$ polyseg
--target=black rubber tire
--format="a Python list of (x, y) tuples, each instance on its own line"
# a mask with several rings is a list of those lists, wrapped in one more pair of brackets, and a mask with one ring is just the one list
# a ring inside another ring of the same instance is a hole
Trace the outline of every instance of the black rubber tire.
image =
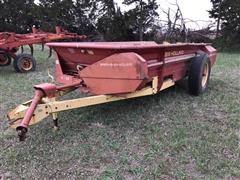
[[(36, 69), (36, 61), (34, 57), (32, 55), (28, 54), (20, 54), (18, 55), (17, 55), (13, 62), (13, 66), (16, 71), (17, 72), (22, 73), (26, 73), (31, 71), (35, 71)], [(26, 67), (26, 68), (22, 66), (22, 62), (24, 61), (28, 61), (27, 62), (32, 64), (28, 65), (31, 67)]]
[[(192, 58), (189, 70), (188, 79), (188, 83), (189, 93), (192, 95), (198, 96), (206, 91), (208, 87), (211, 70), (211, 64), (210, 60), (208, 56), (205, 52), (201, 51), (199, 51), (195, 54), (197, 55), (193, 58)], [(203, 81), (204, 72), (204, 68), (208, 69), (207, 77), (205, 77), (206, 82), (203, 86), (202, 80)]]
[(0, 53), (1, 57), (2, 55), (4, 59), (7, 60), (6, 62), (2, 63), (0, 61), (0, 66), (7, 66), (11, 65), (11, 58), (8, 54), (2, 53)]

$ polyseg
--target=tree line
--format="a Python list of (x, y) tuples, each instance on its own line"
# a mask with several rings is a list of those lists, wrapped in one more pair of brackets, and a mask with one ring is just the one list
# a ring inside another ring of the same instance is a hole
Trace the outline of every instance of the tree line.
[(222, 45), (227, 46), (239, 45), (240, 43), (240, 1), (232, 0), (211, 0), (213, 6), (209, 12), (211, 17), (215, 19), (216, 19), (217, 25), (216, 30), (217, 36), (217, 40), (219, 40)]
[(176, 0), (176, 9), (173, 14), (171, 8), (167, 11), (162, 10), (164, 15), (159, 16), (159, 11), (161, 7), (156, 0), (124, 0), (123, 4), (132, 7), (124, 11), (121, 10), (115, 0), (34, 0), (0, 0), (0, 31), (6, 31), (20, 33), (26, 33), (30, 31), (33, 24), (45, 31), (53, 31), (56, 25), (61, 26), (70, 31), (87, 35), (92, 40), (118, 41), (149, 40), (169, 41), (173, 42), (178, 41), (210, 41), (208, 33), (214, 31), (219, 38), (229, 42), (240, 42), (240, 2), (233, 0), (211, 0), (213, 6), (209, 11), (209, 15), (216, 20), (216, 27), (213, 31), (210, 26), (204, 29), (198, 30), (190, 30), (186, 28), (186, 22), (178, 5)]
[(150, 0), (146, 1), (140, 0), (124, 0), (124, 5), (131, 5), (136, 6), (132, 9), (123, 13), (117, 4), (114, 0), (74, 0), (76, 1), (69, 0), (40, 0), (37, 2), (33, 0), (0, 0), (0, 7), (1, 11), (0, 16), (0, 31), (7, 31), (21, 33), (26, 33), (30, 30), (32, 25), (34, 25), (46, 31), (53, 31), (56, 25), (61, 26), (71, 31), (81, 34), (85, 34), (91, 37), (114, 41), (121, 40), (142, 40), (149, 36), (153, 31), (154, 18), (158, 16), (157, 10), (158, 6), (155, 0)]

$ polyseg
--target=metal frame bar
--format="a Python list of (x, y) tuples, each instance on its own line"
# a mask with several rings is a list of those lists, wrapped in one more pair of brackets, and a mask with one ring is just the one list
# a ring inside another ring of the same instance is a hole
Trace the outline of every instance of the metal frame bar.
[[(61, 101), (57, 101), (55, 97), (53, 98), (44, 98), (41, 100), (41, 104), (38, 104), (36, 108), (29, 124), (30, 125), (36, 124), (37, 123), (41, 121), (50, 115), (52, 115), (54, 121), (55, 120), (57, 119), (57, 113), (59, 112), (77, 108), (85, 107), (100, 104), (116, 101), (145, 96), (156, 94), (158, 91), (158, 77), (154, 77), (152, 83), (152, 85), (144, 88), (138, 91), (132, 93), (124, 94), (123, 96), (103, 95), (92, 96), (75, 99)], [(12, 128), (16, 128), (21, 122), (32, 101), (28, 101), (28, 102), (22, 104), (8, 114), (9, 122), (10, 120), (10, 125)], [(160, 90), (161, 91), (174, 85), (175, 84), (173, 80), (172, 79), (168, 79), (164, 81)]]

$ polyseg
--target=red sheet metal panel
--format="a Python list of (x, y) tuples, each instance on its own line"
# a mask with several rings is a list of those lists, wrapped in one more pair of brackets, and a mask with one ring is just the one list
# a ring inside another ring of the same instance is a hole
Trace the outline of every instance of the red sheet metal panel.
[(135, 53), (121, 53), (119, 54), (115, 54), (101, 60), (87, 67), (79, 72), (80, 78), (82, 78), (85, 83), (92, 93), (97, 94), (120, 94), (132, 92), (136, 91), (141, 84), (148, 79), (148, 69), (146, 61), (142, 57)]

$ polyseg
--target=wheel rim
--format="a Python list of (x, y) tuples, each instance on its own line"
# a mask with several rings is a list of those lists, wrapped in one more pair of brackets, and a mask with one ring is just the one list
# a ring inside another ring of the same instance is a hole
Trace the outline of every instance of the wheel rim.
[(6, 65), (7, 64), (9, 60), (7, 56), (3, 54), (0, 54), (0, 65)]
[(203, 69), (202, 78), (202, 86), (203, 88), (206, 87), (208, 79), (209, 73), (209, 64), (206, 62), (204, 65)]
[(26, 70), (24, 71), (28, 71), (31, 70), (33, 66), (33, 61), (32, 63), (31, 59), (25, 58), (20, 61), (20, 65), (21, 69)]

